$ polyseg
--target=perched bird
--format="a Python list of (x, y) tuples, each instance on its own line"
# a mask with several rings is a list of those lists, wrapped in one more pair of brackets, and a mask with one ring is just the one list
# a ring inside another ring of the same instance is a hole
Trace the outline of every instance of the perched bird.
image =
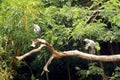
[(36, 37), (41, 37), (40, 32), (41, 32), (41, 28), (38, 26), (40, 25), (34, 24), (33, 28), (34, 26), (34, 33), (38, 36)]
[(95, 54), (95, 42), (92, 40), (86, 38), (86, 39), (83, 40), (87, 43), (86, 45), (86, 49), (88, 49), (90, 54)]

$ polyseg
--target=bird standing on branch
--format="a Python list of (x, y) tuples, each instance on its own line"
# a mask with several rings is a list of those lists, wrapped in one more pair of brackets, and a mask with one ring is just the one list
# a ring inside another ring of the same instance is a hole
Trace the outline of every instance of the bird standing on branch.
[(41, 28), (38, 26), (40, 25), (34, 24), (33, 28), (34, 26), (34, 33), (38, 36), (36, 37), (41, 37), (40, 32), (41, 32)]
[(88, 50), (90, 54), (95, 54), (95, 45), (96, 43), (92, 40), (86, 38), (86, 39), (83, 40), (87, 43), (85, 49), (87, 49)]

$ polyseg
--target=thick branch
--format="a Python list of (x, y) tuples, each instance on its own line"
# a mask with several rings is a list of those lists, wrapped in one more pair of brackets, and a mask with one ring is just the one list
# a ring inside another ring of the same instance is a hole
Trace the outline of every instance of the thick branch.
[(60, 52), (59, 53), (56, 49), (55, 50), (53, 46), (49, 44), (46, 40), (42, 39), (38, 39), (40, 38), (33, 40), (32, 44), (34, 44), (34, 46), (38, 43), (45, 44), (47, 48), (48, 47), (49, 48), (52, 54), (54, 54), (55, 57), (60, 58), (63, 56), (66, 56)]
[(116, 61), (120, 61), (120, 55), (95, 55), (82, 52), (81, 52), (77, 50), (73, 50), (69, 51), (64, 51), (63, 53), (67, 55), (65, 56), (74, 56), (79, 57), (84, 59), (93, 60), (102, 61), (111, 62)]
[(45, 72), (49, 72), (48, 67), (47, 69), (48, 66), (54, 58), (59, 58), (67, 56), (73, 56), (80, 57), (80, 58), (92, 60), (103, 61), (111, 62), (116, 61), (120, 61), (120, 55), (95, 55), (86, 53), (76, 50), (66, 51), (62, 52), (58, 52), (58, 51), (54, 49), (55, 48), (48, 43), (48, 42), (43, 39), (35, 39), (34, 41), (33, 39), (31, 46), (34, 47), (37, 45), (35, 44), (42, 43), (39, 45), (41, 46), (36, 49), (34, 49), (25, 54), (21, 56), (19, 56), (15, 57), (19, 60), (21, 60), (28, 56), (29, 56), (34, 53), (39, 51), (44, 47), (45, 47), (49, 48), (52, 54), (52, 55), (47, 62), (43, 69), (43, 73), (42, 71), (41, 75)]
[(21, 56), (19, 56), (15, 57), (19, 60), (21, 60), (30, 55), (33, 53), (40, 51), (44, 46), (45, 46), (50, 49), (51, 53), (54, 54), (55, 59), (56, 58), (60, 58), (66, 56), (75, 56), (85, 59), (93, 60), (102, 61), (106, 61), (111, 62), (116, 61), (120, 61), (120, 55), (95, 55), (86, 53), (76, 50), (66, 51), (62, 52), (58, 52), (58, 51), (54, 49), (55, 48), (48, 43), (48, 42), (43, 39), (37, 39), (35, 40), (36, 44), (39, 43), (41, 43), (41, 46), (40, 47), (29, 52)]

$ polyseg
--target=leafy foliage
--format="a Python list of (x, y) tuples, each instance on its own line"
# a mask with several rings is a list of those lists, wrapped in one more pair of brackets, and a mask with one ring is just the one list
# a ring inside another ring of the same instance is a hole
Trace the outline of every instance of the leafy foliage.
[[(84, 70), (79, 68), (81, 67), (75, 67), (75, 68), (78, 72), (79, 77), (80, 76), (79, 80), (83, 79), (87, 79), (92, 80), (92, 76), (90, 78), (90, 75), (94, 75), (95, 76), (96, 75), (100, 75), (104, 72), (103, 71), (100, 67), (94, 66), (97, 64), (95, 63), (90, 63), (88, 69), (89, 70)], [(89, 77), (89, 78), (88, 79), (88, 77)]]
[(120, 77), (120, 67), (116, 67), (115, 70), (116, 71), (112, 74), (112, 78), (111, 76), (110, 79), (111, 80), (119, 79)]
[[(29, 45), (31, 44), (30, 40), (34, 38), (35, 38), (35, 34), (33, 32), (33, 23), (37, 23), (42, 29), (42, 38), (46, 39), (47, 41), (53, 45), (56, 49), (61, 50), (66, 50), (80, 48), (83, 50), (85, 50), (81, 48), (84, 47), (83, 39), (85, 38), (89, 38), (95, 41), (100, 42), (119, 42), (120, 40), (120, 8), (120, 1), (118, 0), (98, 0), (100, 1), (94, 0), (28, 0), (10, 0), (12, 1), (6, 0), (1, 0), (0, 3), (0, 33), (1, 31), (0, 38), (0, 60), (2, 61), (0, 64), (5, 64), (5, 65), (4, 69), (2, 65), (0, 67), (1, 73), (0, 71), (1, 80), (5, 80), (4, 79), (8, 80), (13, 79), (13, 77), (18, 73), (14, 70), (16, 69), (14, 65), (12, 64), (18, 65), (16, 60), (13, 58), (17, 55), (21, 55), (30, 50)], [(41, 69), (41, 72), (44, 64), (44, 54), (42, 53), (46, 53), (46, 58), (50, 57), (49, 56), (49, 51), (43, 51), (38, 55), (34, 55), (38, 57), (26, 60), (31, 67), (32, 65), (32, 70), (35, 71), (38, 69)], [(101, 69), (97, 67), (95, 67), (95, 64), (92, 64), (87, 71), (85, 71), (85, 75), (82, 74), (83, 79), (87, 76), (89, 79), (89, 75), (101, 75)], [(98, 51), (102, 49), (101, 48), (97, 42), (96, 48)], [(35, 79), (34, 72), (31, 76), (31, 79)], [(38, 71), (36, 75), (41, 74)], [(82, 73), (84, 70), (81, 69)], [(6, 73), (9, 73), (5, 76), (5, 75)], [(32, 60), (33, 62), (29, 61)], [(119, 73), (114, 73), (117, 74)]]

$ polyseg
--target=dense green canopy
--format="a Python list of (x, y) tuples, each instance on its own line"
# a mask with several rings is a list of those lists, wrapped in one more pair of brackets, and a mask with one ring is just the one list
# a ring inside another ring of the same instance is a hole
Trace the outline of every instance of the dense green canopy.
[[(82, 51), (86, 51), (84, 48), (85, 45), (83, 41), (86, 37), (87, 38), (91, 39), (99, 43), (101, 47), (101, 49), (99, 53), (111, 55), (107, 53), (109, 53), (113, 54), (120, 53), (120, 0), (0, 0), (0, 61), (1, 59), (0, 66), (0, 80), (14, 80), (12, 79), (21, 80), (34, 80), (38, 78), (41, 79), (40, 73), (41, 73), (43, 65), (45, 64), (46, 59), (48, 59), (49, 55), (50, 55), (48, 50), (43, 50), (39, 53), (34, 55), (33, 56), (28, 58), (23, 61), (19, 62), (14, 57), (25, 53), (31, 50), (30, 48), (31, 40), (35, 38), (36, 38), (36, 36), (33, 31), (33, 24), (35, 23), (39, 25), (42, 29), (42, 34), (41, 32), (42, 37), (55, 47), (56, 49), (60, 51), (78, 49)], [(67, 74), (66, 68), (63, 64), (71, 64), (70, 66), (74, 75), (75, 79), (77, 76), (75, 70), (75, 65), (80, 67), (77, 67), (78, 73), (80, 77), (76, 79), (89, 79), (93, 80), (93, 79), (102, 75), (101, 72), (103, 69), (103, 67), (100, 67), (99, 64), (95, 64), (92, 62), (80, 59), (81, 60), (77, 60), (73, 58), (69, 60), (68, 58), (64, 60), (65, 59), (61, 60), (62, 62), (57, 61), (53, 63), (53, 65), (58, 65), (56, 64), (62, 65), (61, 69), (62, 67), (61, 73), (64, 72)], [(108, 64), (104, 64), (104, 66), (110, 66), (106, 68), (109, 68), (113, 70), (110, 70), (105, 68), (104, 70), (111, 80), (120, 77), (119, 72), (120, 68), (118, 63), (106, 63)], [(54, 71), (50, 73), (50, 80), (54, 80), (51, 76), (55, 74), (54, 69), (55, 66), (50, 68)], [(85, 63), (86, 68), (83, 68), (83, 67)], [(90, 66), (86, 64), (91, 63)], [(78, 71), (82, 70), (84, 73)], [(22, 72), (21, 70), (26, 70)], [(114, 69), (116, 70), (114, 73)], [(72, 80), (74, 79), (72, 76)], [(117, 67), (117, 69), (114, 68)], [(97, 70), (98, 74), (96, 72)], [(107, 77), (102, 77), (105, 78)], [(61, 78), (64, 79), (66, 78)]]

